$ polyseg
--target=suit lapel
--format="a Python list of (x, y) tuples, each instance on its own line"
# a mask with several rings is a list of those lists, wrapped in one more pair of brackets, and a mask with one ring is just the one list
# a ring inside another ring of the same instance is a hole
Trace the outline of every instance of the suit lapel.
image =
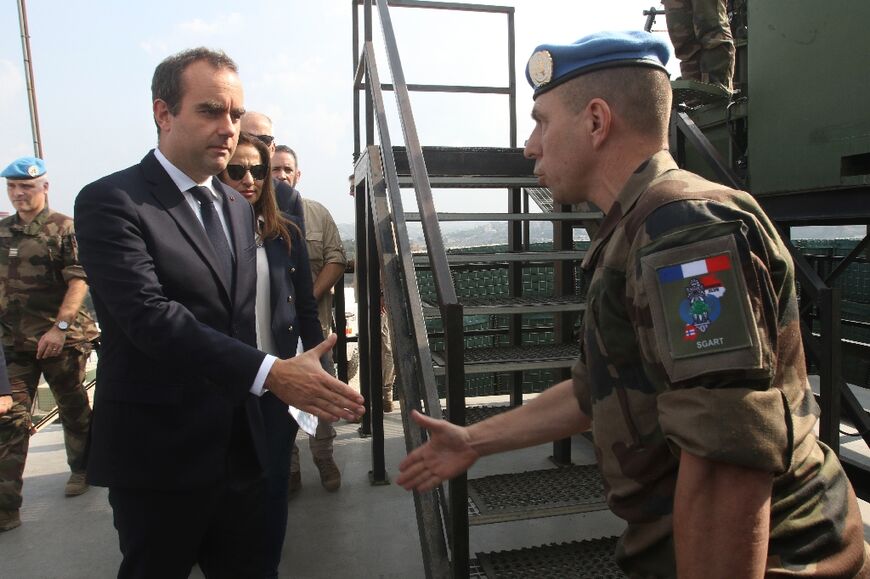
[(286, 291), (282, 282), (286, 273), (284, 269), (293, 266), (287, 258), (287, 252), (285, 241), (281, 238), (276, 238), (265, 241), (265, 247), (267, 255), (270, 275), (271, 312), (278, 312), (278, 301)]
[(191, 245), (200, 258), (208, 264), (219, 280), (226, 300), (231, 301), (229, 280), (224, 280), (220, 274), (216, 255), (201, 223), (178, 188), (154, 156), (152, 151), (143, 160), (141, 164), (146, 180), (152, 185), (152, 192), (155, 197), (177, 224), (179, 228), (190, 241)]
[(228, 221), (230, 231), (231, 243), (235, 257), (234, 280), (233, 286), (236, 290), (236, 297), (238, 297), (238, 291), (246, 279), (256, 278), (256, 267), (255, 254), (253, 261), (248, 258), (251, 247), (254, 243), (253, 218), (253, 212), (248, 201), (235, 191), (223, 184), (218, 179), (213, 178), (213, 188), (224, 196), (224, 214)]

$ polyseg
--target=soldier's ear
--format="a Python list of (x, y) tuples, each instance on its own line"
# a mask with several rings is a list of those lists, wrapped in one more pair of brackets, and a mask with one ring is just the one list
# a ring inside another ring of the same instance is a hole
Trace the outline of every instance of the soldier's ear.
[(612, 112), (607, 102), (599, 98), (592, 98), (585, 109), (588, 114), (588, 119), (591, 142), (594, 148), (599, 148), (606, 141), (611, 129), (612, 117)]

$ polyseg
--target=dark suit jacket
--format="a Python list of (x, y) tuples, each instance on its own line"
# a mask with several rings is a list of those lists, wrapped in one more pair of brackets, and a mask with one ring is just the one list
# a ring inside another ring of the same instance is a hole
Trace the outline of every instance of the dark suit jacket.
[(97, 372), (97, 385), (89, 451), (88, 479), (93, 485), (170, 490), (190, 489), (224, 480), (250, 480), (261, 476), (265, 453), (262, 420), (256, 398), (249, 391), (265, 355), (256, 349), (255, 318), (256, 254), (253, 211), (246, 200), (214, 179), (216, 190), (224, 192), (236, 264), (234, 281), (220, 278), (214, 253), (204, 230), (188, 203), (151, 152), (138, 164), (85, 186), (75, 201), (75, 224), (81, 260), (87, 274), (103, 336)]
[[(292, 251), (288, 254), (285, 240), (278, 238), (269, 240), (264, 243), (269, 264), (272, 307), (271, 329), (280, 358), (292, 357), (296, 352), (296, 346), (300, 337), (306, 351), (323, 341), (321, 327), (317, 315), (317, 304), (313, 296), (313, 283), (306, 243), (303, 236), (292, 232)], [(301, 220), (293, 216), (286, 215), (296, 224), (301, 228)]]
[(273, 187), (275, 192), (276, 202), (280, 210), (289, 216), (298, 218), (297, 224), (304, 230), (304, 213), (302, 199), (299, 192), (284, 181), (273, 179)]

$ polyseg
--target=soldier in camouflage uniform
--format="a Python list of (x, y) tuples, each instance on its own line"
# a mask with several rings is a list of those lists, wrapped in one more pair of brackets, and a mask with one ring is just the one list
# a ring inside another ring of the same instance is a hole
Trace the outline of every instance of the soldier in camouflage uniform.
[(669, 51), (654, 35), (642, 33), (598, 33), (569, 45), (542, 45), (531, 57), (526, 73), (536, 92), (532, 117), (537, 123), (525, 148), (540, 178), (560, 203), (593, 202), (606, 213), (582, 265), (590, 280), (579, 356), (570, 380), (555, 385), (525, 406), (465, 428), (414, 414), (415, 421), (431, 430), (430, 441), (403, 460), (399, 484), (424, 491), (468, 469), (480, 456), (559, 439), (591, 428), (609, 505), (628, 524), (615, 552), (617, 561), (631, 577), (870, 577), (862, 522), (854, 492), (835, 454), (813, 434), (819, 411), (807, 380), (791, 258), (772, 224), (751, 195), (724, 187), (678, 168), (666, 148), (671, 92), (664, 66)]
[(48, 182), (42, 160), (26, 156), (10, 164), (0, 175), (7, 179), (7, 193), (17, 213), (0, 221), (0, 326), (14, 404), (0, 419), (0, 528), (17, 526), (21, 501), (22, 479), (32, 425), (30, 411), (40, 376), (44, 376), (55, 398), (63, 426), (68, 463), (72, 472), (66, 485), (65, 494), (73, 497), (89, 490), (85, 478), (85, 445), (87, 440), (91, 413), (87, 394), (83, 386), (86, 362), (98, 333), (93, 320), (82, 306), (87, 290), (85, 273), (79, 263), (72, 219), (49, 209), (47, 205)]
[(734, 71), (735, 49), (729, 22), (725, 0), (661, 0), (665, 7), (668, 32), (674, 48), (675, 55), (680, 61), (681, 73), (683, 78), (702, 82), (718, 86), (730, 93)]

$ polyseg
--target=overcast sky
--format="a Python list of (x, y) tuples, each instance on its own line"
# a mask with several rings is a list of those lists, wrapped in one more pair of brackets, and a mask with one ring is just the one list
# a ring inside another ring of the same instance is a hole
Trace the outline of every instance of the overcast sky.
[[(215, 0), (124, 2), (104, 0), (57, 1), (29, 0), (27, 6), (43, 145), (51, 183), (51, 206), (71, 215), (75, 195), (88, 182), (138, 162), (157, 141), (151, 114), (150, 81), (155, 66), (170, 53), (200, 45), (223, 49), (238, 63), (245, 90), (245, 106), (272, 116), (278, 141), (298, 151), (303, 175), (299, 187), (303, 194), (324, 202), (339, 223), (353, 222), (352, 209), (345, 182), (352, 168), (353, 136), (352, 95), (352, 2), (345, 0), (250, 0), (246, 2)], [(408, 83), (507, 86), (507, 18), (501, 15), (393, 8), (393, 20)], [(600, 29), (642, 29), (645, 19), (641, 11), (659, 3), (654, 0), (612, 0), (608, 3), (579, 0), (517, 0), (513, 2), (481, 2), (515, 6), (519, 133), (521, 144), (530, 130), (531, 93), (523, 74), (526, 60), (538, 43), (571, 41)], [(411, 93), (422, 144), (446, 146), (508, 146), (508, 99), (500, 95), (442, 95)], [(33, 152), (16, 1), (0, 4), (0, 166)], [(464, 195), (453, 192), (435, 192), (438, 210), (485, 210), (494, 200), (485, 193)], [(390, 82), (383, 52), (378, 62), (383, 82)], [(394, 121), (390, 129), (395, 144), (401, 144), (401, 127)], [(655, 28), (666, 39), (664, 18), (660, 16)], [(3, 195), (0, 210), (12, 209)], [(394, 109), (393, 95), (386, 94), (388, 105)], [(375, 41), (380, 45), (380, 31), (376, 25)]]

